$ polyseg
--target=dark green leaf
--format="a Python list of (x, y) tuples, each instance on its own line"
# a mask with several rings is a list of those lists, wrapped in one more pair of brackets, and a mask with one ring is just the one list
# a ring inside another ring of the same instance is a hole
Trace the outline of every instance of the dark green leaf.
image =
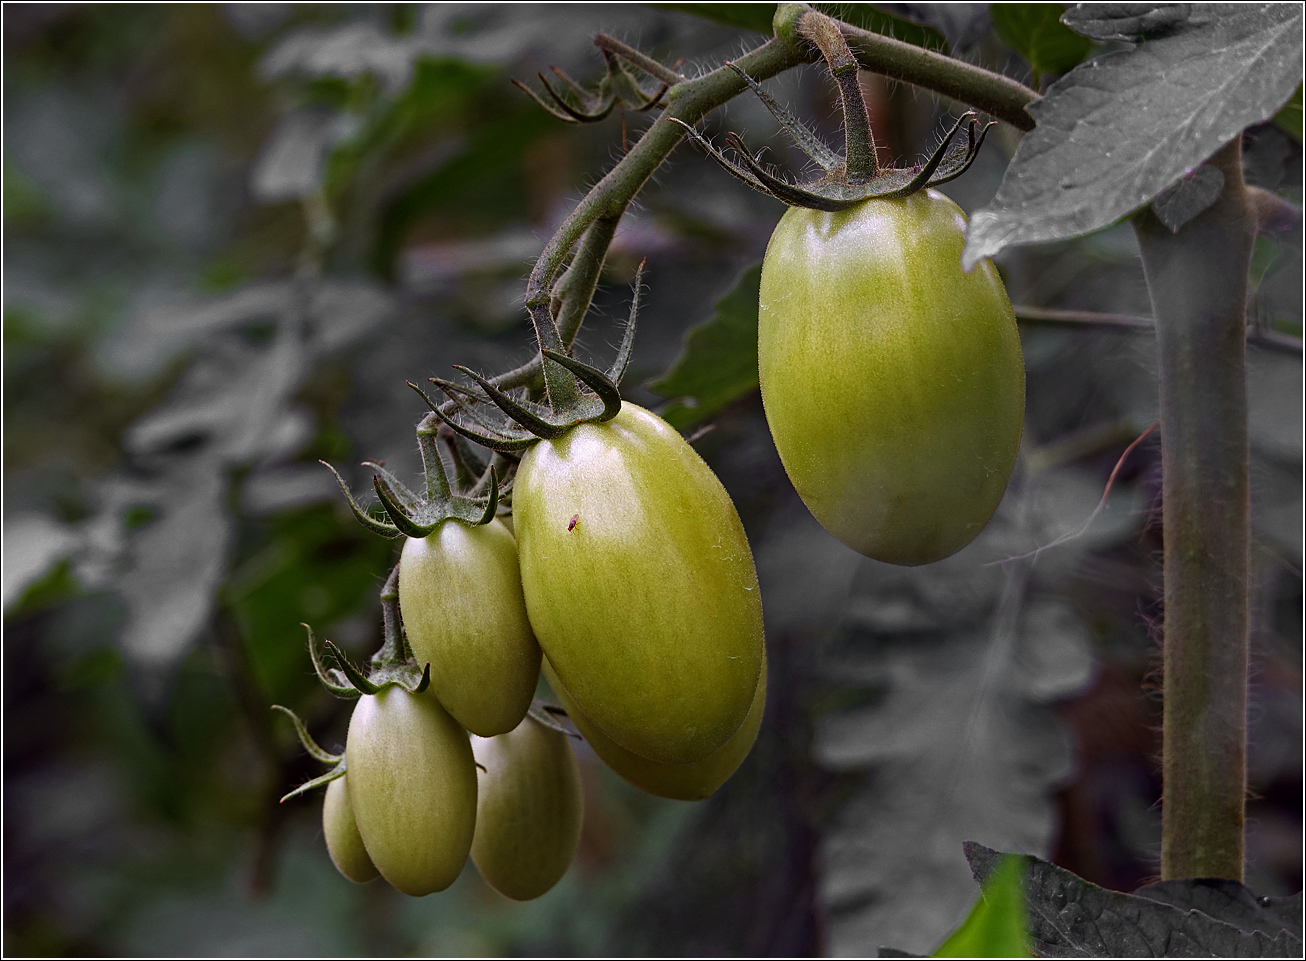
[(684, 350), (674, 366), (659, 379), (648, 385), (651, 390), (675, 401), (660, 415), (679, 430), (710, 416), (734, 400), (758, 387), (757, 344), (758, 304), (761, 270), (760, 264), (747, 269), (728, 293), (717, 302), (714, 316), (686, 332)]
[(777, 5), (773, 3), (654, 3), (655, 7), (666, 10), (688, 13), (710, 21), (728, 26), (738, 27), (766, 35), (772, 35), (772, 21)]
[(1257, 897), (1241, 883), (1216, 877), (1156, 882), (1135, 890), (1134, 895), (1165, 903), (1187, 910), (1195, 909), (1212, 918), (1234, 925), (1244, 931), (1260, 931), (1273, 936), (1284, 930), (1300, 940), (1303, 932), (1301, 892), (1291, 897)]
[(1035, 73), (1059, 75), (1065, 73), (1084, 60), (1094, 47), (1093, 41), (1074, 32), (1059, 21), (1064, 7), (1058, 3), (1003, 3), (989, 5), (994, 27), (1003, 40), (1027, 61)]
[(1146, 203), (1195, 168), (1247, 126), (1268, 119), (1286, 102), (1301, 79), (1303, 7), (1295, 4), (1248, 4), (1159, 40), (1095, 58), (1080, 65), (1052, 86), (1047, 96), (1028, 107), (1038, 126), (1022, 141), (992, 204), (973, 215), (962, 263), (966, 268), (1010, 245), (1063, 239), (1102, 229)]
[(1303, 94), (1302, 85), (1299, 84), (1291, 99), (1275, 115), (1273, 119), (1275, 124), (1299, 142), (1303, 140)]
[[(1301, 957), (1302, 941), (1281, 925), (1273, 932), (1240, 929), (1238, 923), (1247, 919), (1246, 907), (1236, 898), (1230, 910), (1227, 886), (1223, 891), (1175, 894), (1186, 886), (1207, 887), (1204, 879), (1170, 882), (1166, 894), (1180, 905), (1104, 889), (1036, 857), (1020, 856), (1026, 868), (1026, 892), (1031, 934), (1037, 954), (1054, 957)], [(976, 879), (984, 882), (1004, 855), (977, 843), (967, 842), (964, 849)], [(1190, 905), (1199, 902), (1216, 910), (1227, 910), (1234, 923), (1217, 919)]]
[(980, 896), (967, 918), (943, 943), (932, 956), (941, 958), (999, 958), (1031, 956), (1022, 886), (1023, 866), (1019, 858), (1008, 854), (984, 882)]

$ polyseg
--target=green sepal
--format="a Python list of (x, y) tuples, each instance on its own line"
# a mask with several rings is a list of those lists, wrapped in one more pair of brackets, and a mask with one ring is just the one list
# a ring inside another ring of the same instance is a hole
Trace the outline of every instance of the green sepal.
[(320, 747), (312, 737), (303, 721), (293, 710), (278, 704), (273, 704), (271, 709), (282, 713), (290, 718), (302, 745), (308, 754), (317, 760), (330, 764), (335, 764), (343, 758), (343, 754), (333, 754)]
[(328, 668), (325, 664), (318, 646), (315, 635), (311, 627), (306, 624), (300, 624), (306, 629), (308, 636), (308, 648), (315, 673), (322, 684), (332, 693), (341, 698), (352, 699), (360, 696), (360, 692), (349, 684), (348, 678), (338, 669)]
[(336, 765), (329, 771), (324, 774), (303, 783), (279, 799), (281, 803), (301, 795), (318, 787), (324, 786), (332, 781), (344, 776), (346, 772), (346, 762), (343, 754)]
[(555, 439), (562, 436), (573, 425), (554, 423), (545, 418), (548, 409), (526, 402), (518, 401), (497, 387), (488, 380), (468, 368), (454, 364), (454, 369), (458, 370), (473, 379), (481, 388), (489, 399), (517, 424), (537, 437), (544, 439)]
[(368, 530), (379, 535), (391, 538), (400, 536), (400, 531), (390, 522), (377, 519), (371, 515), (357, 502), (349, 488), (341, 476), (332, 465), (319, 459), (320, 463), (331, 471), (342, 491), (352, 512), (358, 521)]
[(544, 348), (541, 352), (542, 357), (567, 369), (594, 391), (603, 405), (602, 413), (586, 420), (604, 422), (612, 419), (620, 412), (622, 401), (618, 388), (603, 371), (560, 353)]
[(576, 731), (563, 724), (558, 720), (556, 715), (567, 717), (565, 709), (548, 703), (536, 697), (527, 711), (528, 716), (544, 726), (574, 739), (583, 740), (582, 736)]
[(362, 694), (375, 695), (381, 688), (368, 679), (333, 642), (327, 640), (323, 642), (326, 653), (335, 659), (341, 670), (355, 689)]

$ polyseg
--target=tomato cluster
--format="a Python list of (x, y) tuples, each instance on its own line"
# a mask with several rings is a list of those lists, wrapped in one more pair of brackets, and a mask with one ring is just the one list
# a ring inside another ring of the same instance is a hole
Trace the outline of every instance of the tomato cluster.
[[(343, 876), (361, 883), (379, 876), (407, 895), (421, 896), (447, 888), (470, 856), (487, 882), (508, 897), (526, 901), (547, 892), (566, 872), (579, 842), (583, 809), (579, 767), (560, 717), (567, 716), (600, 758), (622, 777), (654, 795), (698, 800), (714, 792), (743, 761), (758, 734), (765, 701), (766, 676), (759, 588), (748, 544), (734, 506), (711, 470), (676, 431), (649, 411), (624, 403), (611, 419), (580, 423), (527, 449), (514, 469), (511, 528), (500, 518), (495, 467), (482, 464), (490, 493), (484, 501), (451, 491), (430, 432), (418, 431), (428, 472), (428, 498), (416, 496), (378, 466), (377, 489), (397, 532), (408, 531), (397, 568), (382, 594), (388, 636), (366, 676), (328, 641), (324, 655), (309, 641), (320, 676), (338, 695), (358, 697), (342, 756), (309, 748), (333, 763), (323, 807), (323, 829), (330, 855)], [(532, 701), (542, 669), (562, 707)], [(389, 523), (363, 513), (369, 528), (390, 534)], [(446, 437), (449, 456), (469, 456)]]

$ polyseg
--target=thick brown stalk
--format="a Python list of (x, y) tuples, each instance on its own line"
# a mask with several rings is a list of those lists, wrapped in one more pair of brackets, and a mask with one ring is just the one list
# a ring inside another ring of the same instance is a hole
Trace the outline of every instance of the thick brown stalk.
[(1239, 141), (1233, 141), (1207, 162), (1224, 174), (1225, 186), (1216, 203), (1173, 233), (1147, 208), (1133, 218), (1156, 321), (1162, 438), (1164, 554), (1163, 806), (1162, 879), (1201, 877), (1243, 878), (1248, 658), (1249, 480), (1245, 350), (1245, 308), (1256, 219), (1242, 179)]

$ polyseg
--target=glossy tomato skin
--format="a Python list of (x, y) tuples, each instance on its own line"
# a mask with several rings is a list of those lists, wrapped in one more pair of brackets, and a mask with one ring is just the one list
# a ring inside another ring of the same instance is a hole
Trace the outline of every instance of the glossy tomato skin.
[(856, 551), (886, 562), (913, 565), (939, 560), (969, 543), (982, 530), (1002, 497), (1020, 444), (1024, 405), (1024, 366), (1013, 311), (995, 267), (986, 259), (965, 275), (960, 266), (966, 220), (958, 206), (930, 189), (904, 199), (872, 200), (839, 214), (791, 207), (783, 216), (768, 245), (761, 280), (759, 320), (759, 373), (765, 413), (783, 465), (803, 501), (825, 528)]
[(579, 843), (583, 816), (583, 799), (579, 768), (567, 736), (527, 717), (511, 732), (491, 738), (472, 738), (475, 760), (486, 769), (479, 773), (477, 823), (470, 856), (485, 880), (500, 893), (519, 902), (534, 899), (549, 891), (567, 871)]
[(401, 555), (398, 590), (404, 626), (418, 664), (431, 663), (431, 689), (448, 712), (467, 730), (485, 737), (512, 731), (526, 714), (538, 681), (541, 653), (530, 627), (522, 592), (516, 543), (512, 534), (499, 519), (476, 527), (449, 518), (425, 538), (407, 538)]
[(652, 761), (627, 750), (609, 738), (581, 712), (545, 658), (542, 667), (552, 689), (573, 723), (599, 757), (616, 773), (629, 783), (653, 795), (676, 800), (697, 801), (710, 796), (733, 774), (751, 750), (760, 729), (766, 702), (767, 665), (764, 657), (756, 691), (748, 713), (739, 730), (721, 747), (703, 760), (688, 764), (668, 764)]
[(762, 610), (751, 552), (733, 503), (711, 470), (675, 430), (648, 411), (627, 402), (613, 421), (576, 426), (560, 439), (536, 443), (521, 460), (514, 487), (514, 514), (527, 607), (535, 633), (554, 670), (584, 713), (614, 741), (638, 755), (665, 763), (692, 763), (711, 755), (737, 732), (753, 700), (762, 659)]
[(357, 883), (366, 883), (378, 877), (379, 873), (370, 858), (357, 828), (349, 797), (346, 778), (342, 776), (328, 783), (325, 794), (322, 818), (324, 836), (331, 859), (340, 873), (348, 879)]
[(393, 686), (360, 698), (350, 721), (346, 747), (350, 799), (359, 833), (374, 865), (385, 879), (402, 893), (418, 897), (447, 888), (458, 876), (468, 856), (473, 836), (477, 799), (476, 770), (467, 734), (428, 692), (413, 695)]

